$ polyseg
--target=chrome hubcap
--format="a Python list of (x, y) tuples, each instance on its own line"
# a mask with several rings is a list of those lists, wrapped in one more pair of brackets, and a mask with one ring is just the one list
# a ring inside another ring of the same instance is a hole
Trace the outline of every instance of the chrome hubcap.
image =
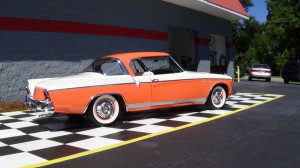
[(104, 100), (99, 101), (96, 108), (96, 112), (98, 115), (99, 116), (103, 119), (108, 119), (112, 117), (114, 113), (115, 109), (114, 108), (113, 102), (111, 102), (111, 101), (107, 99), (102, 99)]
[(224, 97), (222, 90), (217, 89), (215, 90), (214, 91), (212, 95), (212, 99), (214, 104), (218, 105), (222, 103), (223, 99), (223, 95)]

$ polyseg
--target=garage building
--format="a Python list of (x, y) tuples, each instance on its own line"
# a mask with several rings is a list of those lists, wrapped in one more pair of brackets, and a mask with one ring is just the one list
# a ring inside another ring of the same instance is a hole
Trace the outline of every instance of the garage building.
[(75, 74), (80, 72), (91, 63), (91, 61), (105, 55), (127, 52), (148, 51), (168, 52), (187, 70), (229, 74), (233, 77), (233, 61), (231, 21), (248, 19), (248, 15), (238, 0), (121, 0), (51, 0), (46, 1), (34, 0), (21, 1), (17, 0), (0, 0), (0, 102), (9, 101), (24, 100), (27, 79), (35, 78), (58, 77)]

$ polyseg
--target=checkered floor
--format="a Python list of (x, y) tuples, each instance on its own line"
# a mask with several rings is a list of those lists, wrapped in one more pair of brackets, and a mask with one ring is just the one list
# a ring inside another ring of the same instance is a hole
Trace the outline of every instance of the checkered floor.
[(122, 116), (116, 124), (108, 127), (96, 127), (92, 125), (84, 119), (70, 119), (64, 115), (56, 115), (51, 117), (39, 118), (40, 112), (20, 112), (0, 113), (0, 159), (1, 167), (7, 168), (24, 166), (38, 163), (78, 153), (86, 151), (100, 148), (143, 136), (150, 134), (168, 130), (172, 128), (207, 119), (215, 116), (225, 114), (234, 110), (247, 107), (254, 104), (260, 103), (279, 96), (280, 95), (267, 94), (239, 93), (229, 98), (223, 110), (206, 110), (204, 106), (178, 108), (152, 111), (152, 112), (133, 113)]

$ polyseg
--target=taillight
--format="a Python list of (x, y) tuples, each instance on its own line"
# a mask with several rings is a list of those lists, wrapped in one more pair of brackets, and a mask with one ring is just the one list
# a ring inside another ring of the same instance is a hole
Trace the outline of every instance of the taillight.
[(251, 72), (257, 72), (259, 71), (255, 69), (251, 69)]
[(267, 70), (264, 72), (271, 73), (271, 71), (269, 70)]

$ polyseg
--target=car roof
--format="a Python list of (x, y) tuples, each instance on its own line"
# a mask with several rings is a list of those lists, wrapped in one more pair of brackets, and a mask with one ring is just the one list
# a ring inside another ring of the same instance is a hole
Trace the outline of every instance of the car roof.
[(127, 52), (129, 53), (124, 53), (109, 55), (102, 58), (117, 58), (121, 60), (122, 61), (127, 62), (131, 60), (136, 58), (151, 57), (167, 56), (171, 56), (167, 53), (161, 52)]
[(129, 64), (129, 62), (133, 59), (147, 57), (154, 57), (167, 56), (171, 56), (167, 53), (161, 52), (130, 52), (126, 53), (123, 53), (110, 55), (102, 57), (103, 58), (116, 58), (123, 62), (124, 65), (128, 71), (129, 71), (130, 75), (134, 76), (134, 74)]

